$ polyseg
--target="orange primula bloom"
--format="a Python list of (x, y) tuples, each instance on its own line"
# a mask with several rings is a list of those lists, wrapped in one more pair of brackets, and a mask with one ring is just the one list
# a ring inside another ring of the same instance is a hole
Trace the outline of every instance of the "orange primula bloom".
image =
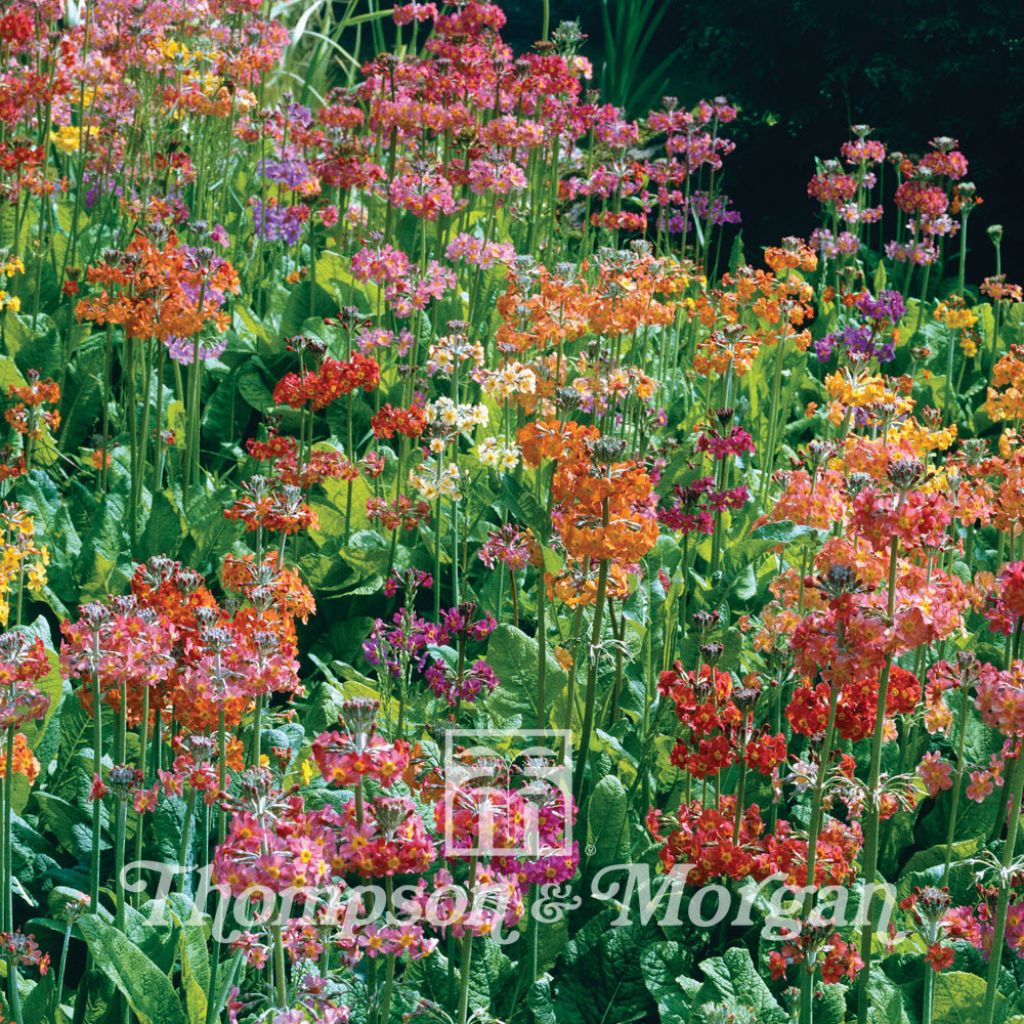
[(209, 267), (202, 266), (181, 246), (172, 234), (161, 249), (143, 235), (137, 235), (119, 260), (108, 261), (87, 269), (87, 282), (105, 286), (99, 296), (80, 300), (76, 307), (76, 317), (103, 325), (120, 325), (128, 338), (170, 340), (196, 337), (209, 324), (222, 333), (229, 325), (229, 315), (221, 308), (225, 294), (237, 294), (240, 286), (238, 276), (233, 267), (225, 260), (213, 260)]
[[(40, 763), (29, 748), (25, 734), (18, 732), (14, 737), (12, 752), (12, 770), (15, 775), (25, 776), (29, 783), (34, 783), (40, 771)], [(4, 752), (0, 758), (0, 779), (6, 778), (6, 753)]]
[(583, 426), (571, 421), (563, 423), (556, 419), (530, 422), (519, 431), (517, 437), (526, 464), (535, 467), (539, 466), (543, 459), (554, 459), (585, 458), (584, 441), (595, 439), (600, 436), (598, 428), (590, 426)]
[(983, 408), (993, 422), (1024, 418), (1024, 351), (1024, 346), (1014, 345), (1007, 354), (1000, 358), (993, 369), (992, 386), (988, 388), (987, 399)]
[[(549, 573), (544, 576), (549, 599), (559, 599), (569, 607), (591, 606), (596, 603), (598, 583), (598, 565), (587, 566), (585, 562), (570, 562), (558, 576)], [(612, 561), (609, 566), (606, 593), (608, 599), (623, 600), (630, 595), (628, 568)]]

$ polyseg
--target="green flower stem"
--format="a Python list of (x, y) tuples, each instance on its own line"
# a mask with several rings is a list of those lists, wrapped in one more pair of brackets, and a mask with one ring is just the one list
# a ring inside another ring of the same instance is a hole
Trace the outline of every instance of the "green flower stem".
[(54, 1021), (59, 1021), (58, 1009), (61, 1005), (62, 999), (67, 958), (73, 926), (73, 922), (69, 919), (64, 932), (62, 943), (53, 1001), (50, 1008), (51, 1017)]
[(1011, 767), (1007, 786), (1009, 794), (1008, 828), (1001, 863), (1000, 888), (994, 921), (985, 999), (980, 1024), (994, 1024), (999, 979), (1011, 890), (1010, 875), (1015, 853), (1020, 822), (1020, 808), (1024, 787), (1024, 752), (1019, 752)]
[[(123, 935), (126, 931), (126, 914), (124, 885), (123, 880), (125, 856), (127, 817), (128, 810), (126, 798), (117, 797), (116, 802), (115, 850), (115, 877), (114, 881), (115, 891), (115, 926)], [(124, 995), (119, 993), (116, 998), (117, 1010), (121, 1024), (129, 1024), (130, 1015), (128, 1002)]]
[(186, 798), (186, 805), (179, 851), (179, 891), (185, 892), (188, 873), (191, 836), (196, 798), (196, 789), (189, 788)]
[(959, 734), (957, 752), (957, 764), (952, 793), (942, 879), (941, 884), (947, 883), (952, 854), (952, 848), (955, 838), (960, 794), (964, 773), (964, 757), (970, 689), (966, 682), (961, 682), (961, 705), (959, 719)]
[[(589, 653), (589, 660), (583, 719), (578, 760), (578, 774), (575, 780), (575, 798), (577, 807), (581, 804), (594, 720), (599, 659), (599, 651), (610, 562), (606, 559), (602, 559), (599, 565), (596, 600)], [(604, 519), (607, 524), (608, 514), (606, 501)]]
[(274, 957), (274, 980), (276, 1005), (282, 1009), (287, 1009), (286, 974), (285, 959), (281, 924), (273, 924), (271, 929)]
[[(864, 965), (858, 980), (858, 1024), (867, 1024), (869, 1001), (869, 982), (872, 964), (874, 923), (872, 886), (876, 883), (880, 835), (880, 812), (877, 789), (879, 784), (885, 715), (892, 661), (890, 656), (886, 661), (880, 678), (868, 781), (867, 816), (863, 862), (864, 892), (868, 894), (868, 906), (864, 908), (865, 918), (862, 933), (860, 955)], [(891, 625), (895, 615), (895, 595), (899, 540), (895, 535), (891, 542), (888, 584), (887, 622)]]
[[(380, 1024), (388, 1024), (395, 977), (396, 961), (396, 954), (391, 953), (387, 955), (384, 987), (381, 1001), (380, 1016)], [(385, 875), (385, 884), (386, 906), (388, 914), (391, 914), (393, 907), (393, 878)]]
[[(93, 801), (92, 816), (92, 828), (90, 858), (90, 913), (96, 913), (98, 908), (100, 881), (101, 804), (98, 799)], [(93, 767), (94, 777), (100, 775), (102, 766), (102, 696), (98, 671), (93, 671), (93, 718), (94, 722), (93, 737)], [(99, 656), (98, 650), (94, 650), (96, 664), (98, 664)], [(94, 637), (94, 648), (98, 648), (98, 637)]]
[(767, 443), (764, 448), (764, 457), (765, 461), (762, 468), (762, 477), (760, 493), (762, 505), (764, 504), (767, 496), (775, 461), (776, 438), (779, 418), (779, 404), (784, 356), (784, 342), (780, 340), (776, 342), (768, 425)]
[[(466, 1024), (468, 1013), (469, 984), (472, 955), (473, 936), (471, 932), (467, 932), (463, 937), (462, 942), (459, 975), (460, 986), (459, 991), (458, 1010), (456, 1020), (457, 1024)], [(471, 902), (475, 885), (477, 861), (474, 856), (470, 861), (469, 876), (467, 890)]]
[(926, 962), (924, 970), (921, 1024), (931, 1024), (933, 1012), (934, 982), (935, 971), (930, 964)]
[[(225, 708), (222, 700), (218, 713), (218, 785), (221, 796), (226, 792), (226, 776), (227, 738)], [(215, 941), (211, 953), (210, 992), (217, 992), (218, 979), (222, 946), (220, 941)], [(218, 808), (217, 831), (218, 844), (223, 844), (226, 837), (227, 813), (223, 806)], [(212, 1019), (213, 1002), (208, 1005), (207, 1024), (212, 1024)], [(276, 927), (275, 943), (280, 941), (280, 926)], [(275, 945), (275, 957), (278, 951)]]
[[(835, 740), (837, 707), (840, 687), (833, 684), (830, 688), (828, 720), (820, 757), (813, 795), (808, 837), (806, 885), (813, 886), (817, 852), (817, 843), (823, 819), (825, 783)], [(811, 1024), (813, 1015), (813, 974), (807, 970), (801, 973), (800, 998), (800, 1024)], [(804, 917), (809, 915), (813, 906), (813, 892), (805, 896)], [(737, 840), (739, 819), (737, 820)]]

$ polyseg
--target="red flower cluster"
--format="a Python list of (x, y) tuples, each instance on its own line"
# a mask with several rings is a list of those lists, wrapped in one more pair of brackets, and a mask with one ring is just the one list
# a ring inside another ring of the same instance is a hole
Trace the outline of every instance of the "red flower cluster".
[[(763, 729), (754, 734), (748, 734), (749, 719), (753, 703), (759, 695), (757, 691), (744, 689), (736, 691), (729, 673), (703, 665), (699, 674), (685, 671), (677, 661), (674, 668), (661, 674), (658, 684), (659, 692), (673, 701), (679, 719), (685, 727), (685, 735), (677, 740), (670, 755), (673, 764), (698, 778), (704, 779), (717, 774), (743, 756), (749, 766), (769, 776), (786, 758), (786, 743), (783, 734), (771, 734)], [(737, 702), (750, 701), (742, 707)]]
[(350, 359), (343, 361), (326, 358), (318, 371), (308, 371), (302, 374), (289, 373), (276, 384), (273, 394), (274, 402), (299, 409), (309, 404), (314, 411), (322, 410), (341, 397), (360, 389), (368, 392), (374, 390), (380, 383), (380, 369), (375, 360), (357, 352)]
[[(836, 727), (840, 736), (854, 742), (865, 739), (873, 733), (879, 690), (878, 675), (858, 677), (847, 681), (841, 685), (836, 707)], [(795, 732), (810, 737), (822, 737), (827, 729), (830, 691), (829, 683), (820, 683), (813, 687), (808, 680), (796, 688), (786, 709), (786, 716)], [(913, 713), (921, 698), (922, 690), (920, 681), (911, 672), (893, 664), (889, 671), (889, 683), (886, 701), (886, 715)]]
[(391, 439), (397, 433), (410, 438), (420, 437), (426, 427), (426, 415), (423, 409), (417, 406), (395, 409), (388, 402), (371, 418), (371, 428), (376, 438)]

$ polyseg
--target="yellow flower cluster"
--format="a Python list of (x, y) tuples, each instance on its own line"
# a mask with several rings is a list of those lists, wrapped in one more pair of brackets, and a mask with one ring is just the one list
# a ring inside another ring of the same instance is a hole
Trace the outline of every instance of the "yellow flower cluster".
[(10, 618), (11, 600), (17, 601), (19, 592), (22, 587), (35, 595), (45, 587), (47, 580), (46, 567), (50, 561), (48, 548), (35, 544), (35, 530), (33, 518), (17, 506), (8, 506), (0, 515), (0, 624), (6, 627)]
[(978, 332), (975, 328), (979, 320), (978, 314), (973, 310), (965, 307), (961, 298), (953, 296), (947, 301), (938, 303), (934, 312), (935, 319), (945, 324), (948, 328), (961, 331), (959, 342), (961, 348), (966, 358), (973, 358), (978, 352), (980, 339)]
[(95, 133), (95, 128), (91, 126), (82, 127), (67, 125), (50, 132), (50, 139), (53, 145), (61, 152), (67, 155), (77, 152)]
[(934, 317), (951, 329), (961, 329), (973, 327), (978, 321), (978, 315), (971, 309), (951, 303), (939, 302), (934, 311)]
[[(0, 277), (5, 279), (25, 272), (24, 264), (19, 257), (9, 255), (8, 250), (0, 250)], [(0, 287), (0, 312), (9, 309), (15, 312), (20, 311), (21, 301), (19, 297), (11, 295), (5, 288)], [(0, 284), (7, 284), (4, 279)]]
[(932, 451), (945, 451), (953, 445), (957, 436), (957, 427), (953, 425), (940, 429), (931, 429), (911, 417), (890, 428), (888, 435), (888, 442), (896, 446), (906, 445), (922, 458)]
[(893, 379), (860, 371), (855, 373), (847, 368), (828, 375), (823, 383), (832, 401), (829, 408), (828, 418), (835, 425), (840, 425), (853, 409), (862, 408), (888, 409), (887, 419), (891, 421), (908, 414), (912, 411), (914, 403), (892, 387)]

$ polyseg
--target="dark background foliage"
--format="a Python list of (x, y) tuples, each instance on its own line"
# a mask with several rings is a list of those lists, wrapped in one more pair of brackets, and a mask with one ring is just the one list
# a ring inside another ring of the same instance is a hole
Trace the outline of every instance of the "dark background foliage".
[[(970, 162), (970, 178), (986, 202), (970, 219), (968, 277), (976, 281), (994, 271), (994, 255), (983, 228), (996, 222), (1005, 225), (1004, 269), (1015, 282), (1024, 274), (1024, 210), (1021, 163), (1024, 158), (1024, 3), (987, 0), (863, 0), (855, 5), (822, 0), (665, 0), (665, 14), (642, 61), (645, 70), (674, 54), (661, 81), (652, 82), (647, 94), (626, 97), (629, 112), (637, 116), (667, 93), (689, 106), (704, 96), (724, 95), (741, 106), (741, 120), (729, 130), (739, 145), (726, 164), (725, 188), (742, 213), (744, 241), (748, 255), (788, 234), (807, 234), (815, 224), (816, 204), (806, 196), (805, 186), (814, 169), (814, 158), (836, 156), (851, 123), (868, 123), (889, 148), (920, 156), (936, 134), (956, 137)], [(551, 0), (551, 27), (565, 19), (578, 19), (589, 39), (583, 51), (594, 62), (597, 81), (606, 40), (600, 0)], [(509, 23), (504, 35), (518, 51), (540, 36), (542, 0), (505, 0)], [(627, 16), (642, 7), (642, 0), (618, 0)], [(893, 188), (886, 186), (888, 210)]]

